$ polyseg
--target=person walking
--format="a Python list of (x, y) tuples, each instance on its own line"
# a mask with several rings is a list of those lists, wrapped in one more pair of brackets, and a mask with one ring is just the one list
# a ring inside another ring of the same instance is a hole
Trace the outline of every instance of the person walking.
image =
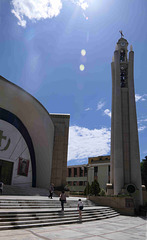
[(48, 197), (52, 199), (53, 194), (54, 190), (54, 184), (52, 182), (49, 188), (49, 196)]
[(78, 200), (78, 204), (79, 216), (80, 221), (82, 219), (82, 215), (83, 205), (83, 201), (82, 203), (81, 199)]
[(0, 181), (0, 195), (2, 195), (3, 191), (3, 187), (4, 185), (2, 181)]
[(61, 206), (63, 213), (64, 211), (64, 203), (66, 203), (66, 195), (64, 191), (62, 191), (62, 193), (60, 195)]

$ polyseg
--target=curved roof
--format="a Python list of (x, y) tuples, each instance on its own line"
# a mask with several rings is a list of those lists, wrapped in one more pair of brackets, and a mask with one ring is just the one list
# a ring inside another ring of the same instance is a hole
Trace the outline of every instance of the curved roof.
[(43, 107), (45, 111), (49, 114), (49, 112), (47, 110), (38, 100), (25, 90), (12, 82), (8, 80), (2, 76), (0, 75), (1, 80), (7, 81), (8, 83), (13, 85), (17, 88), (24, 92), (26, 92), (24, 93), (28, 95), (41, 105), (42, 109)]

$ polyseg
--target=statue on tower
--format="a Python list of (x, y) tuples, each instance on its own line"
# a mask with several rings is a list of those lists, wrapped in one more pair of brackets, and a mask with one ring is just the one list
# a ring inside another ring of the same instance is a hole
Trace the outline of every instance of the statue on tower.
[(124, 33), (123, 35), (122, 30), (119, 31), (121, 35), (121, 38), (124, 37)]

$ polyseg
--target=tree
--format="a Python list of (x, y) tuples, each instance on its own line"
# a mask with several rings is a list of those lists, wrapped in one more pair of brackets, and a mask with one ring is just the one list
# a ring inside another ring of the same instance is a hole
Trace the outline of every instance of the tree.
[(142, 159), (141, 166), (141, 170), (142, 184), (146, 186), (147, 189), (147, 156), (145, 156), (145, 159)]
[(90, 190), (90, 193), (93, 195), (98, 196), (99, 192), (100, 192), (100, 188), (99, 184), (97, 180), (94, 180), (94, 182), (92, 182)]

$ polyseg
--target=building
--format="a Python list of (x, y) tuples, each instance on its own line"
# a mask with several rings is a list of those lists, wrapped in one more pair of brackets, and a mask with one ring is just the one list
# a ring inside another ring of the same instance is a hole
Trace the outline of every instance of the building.
[(106, 184), (110, 182), (110, 155), (106, 155), (108, 156), (100, 156), (96, 157), (88, 158), (88, 181), (90, 185), (94, 180), (97, 180), (100, 186), (100, 188), (106, 190)]
[(134, 53), (131, 45), (130, 47), (130, 51), (128, 56), (128, 44), (127, 40), (123, 38), (121, 32), (121, 37), (117, 42), (115, 51), (111, 66), (112, 72), (112, 107), (111, 130), (111, 175), (110, 184), (108, 184), (108, 192), (116, 195), (124, 193), (129, 193), (133, 194), (136, 206), (142, 205), (141, 173), (140, 168), (140, 157), (139, 153), (138, 132), (137, 124), (136, 107), (135, 101), (134, 80)]
[(67, 155), (68, 135), (70, 114), (49, 114), (48, 112), (40, 102), (21, 88), (11, 82), (0, 76), (0, 180), (9, 185), (22, 186), (30, 186), (44, 188), (48, 188), (50, 183), (53, 182), (56, 186), (65, 185), (66, 183)]
[(68, 166), (67, 169), (67, 176), (66, 180), (69, 188), (71, 192), (83, 192), (87, 184), (87, 169), (88, 169), (86, 164), (82, 165), (78, 165)]
[(67, 179), (66, 177), (67, 183), (71, 192), (83, 192), (88, 182), (89, 182), (90, 186), (91, 184), (94, 180), (97, 180), (99, 182), (100, 186), (100, 188), (106, 190), (106, 184), (109, 182), (110, 178), (110, 155), (106, 156), (104, 156), (92, 157), (88, 158), (88, 164), (81, 165), (69, 166), (67, 168)]

